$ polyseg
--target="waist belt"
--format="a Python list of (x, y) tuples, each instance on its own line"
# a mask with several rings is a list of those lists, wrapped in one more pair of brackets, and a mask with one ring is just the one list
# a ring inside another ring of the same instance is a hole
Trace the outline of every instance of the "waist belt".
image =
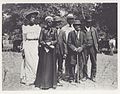
[(37, 40), (39, 39), (25, 39), (29, 41)]

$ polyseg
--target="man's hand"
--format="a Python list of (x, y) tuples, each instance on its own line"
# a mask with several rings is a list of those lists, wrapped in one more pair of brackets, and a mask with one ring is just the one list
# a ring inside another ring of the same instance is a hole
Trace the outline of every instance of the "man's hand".
[(67, 55), (65, 53), (63, 56), (63, 59), (66, 59)]
[(79, 53), (84, 49), (82, 47), (78, 47), (77, 49), (77, 53), (78, 51)]
[(77, 52), (78, 48), (75, 48), (74, 51)]

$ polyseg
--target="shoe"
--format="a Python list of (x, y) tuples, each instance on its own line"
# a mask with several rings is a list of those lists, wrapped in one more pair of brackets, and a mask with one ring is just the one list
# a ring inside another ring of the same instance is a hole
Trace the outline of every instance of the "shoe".
[(96, 79), (95, 78), (91, 78), (92, 81), (95, 82), (96, 82)]
[(80, 79), (79, 81), (75, 80), (75, 83), (81, 83)]
[(63, 84), (59, 82), (58, 84), (57, 82), (57, 86), (63, 86)]
[(51, 87), (54, 89), (56, 89), (56, 86)]
[(43, 90), (48, 90), (50, 88), (40, 88)]
[(83, 81), (83, 82), (87, 80), (87, 77), (85, 77), (80, 80)]

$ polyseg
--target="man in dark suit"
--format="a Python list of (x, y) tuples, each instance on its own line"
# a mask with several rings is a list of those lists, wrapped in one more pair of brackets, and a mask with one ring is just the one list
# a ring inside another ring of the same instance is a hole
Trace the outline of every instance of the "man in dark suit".
[(57, 30), (58, 40), (58, 41), (56, 45), (56, 51), (57, 55), (56, 53), (56, 58), (58, 65), (58, 84), (61, 85), (62, 85), (60, 82), (61, 79), (62, 81), (63, 69), (63, 60), (66, 53), (67, 53), (65, 49), (67, 48), (65, 48), (66, 46), (66, 39), (65, 32), (63, 32), (63, 30), (61, 28), (61, 23), (62, 21), (60, 17), (59, 16), (55, 16), (54, 19), (54, 23)]
[[(87, 41), (86, 54), (87, 62), (89, 57), (90, 55), (91, 64), (92, 62), (91, 67), (91, 74), (90, 79), (95, 82), (96, 81), (95, 78), (96, 74), (96, 70), (97, 64), (96, 63), (97, 59), (98, 45), (98, 34), (96, 28), (95, 29), (92, 25), (92, 19), (86, 19), (85, 28), (84, 28), (86, 35)], [(84, 77), (87, 78), (88, 77), (87, 72), (87, 63), (86, 63), (84, 67)]]
[[(70, 82), (75, 80), (75, 65), (77, 68), (77, 75), (80, 75), (77, 77), (80, 77), (76, 80), (79, 81), (77, 80), (81, 81), (83, 77), (83, 68), (85, 61), (85, 56), (84, 51), (86, 44), (86, 36), (84, 32), (82, 31), (81, 26), (81, 22), (79, 20), (75, 20), (73, 26), (75, 29), (76, 30), (71, 31), (68, 35), (68, 40), (67, 42), (69, 47), (68, 48), (68, 54), (70, 57)], [(76, 65), (77, 63), (77, 67)]]

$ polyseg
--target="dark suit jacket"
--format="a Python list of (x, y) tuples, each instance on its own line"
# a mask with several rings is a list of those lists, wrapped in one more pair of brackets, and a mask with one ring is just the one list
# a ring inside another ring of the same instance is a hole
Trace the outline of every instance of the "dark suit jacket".
[(57, 34), (58, 36), (58, 41), (56, 47), (57, 51), (56, 49), (57, 53), (58, 53), (62, 55), (67, 54), (66, 49), (66, 36), (64, 31), (60, 29), (59, 34)]
[[(98, 34), (96, 28), (92, 27), (90, 29), (93, 40), (95, 49), (98, 53)], [(85, 28), (84, 30), (86, 32), (87, 32)]]
[[(72, 61), (70, 62), (75, 64), (77, 59), (77, 55), (76, 57), (77, 54), (74, 50), (75, 48), (82, 47), (83, 49), (82, 53), (83, 52), (84, 54), (84, 50), (86, 46), (86, 35), (82, 30), (79, 35), (79, 39), (78, 40), (77, 35), (74, 29), (73, 31), (71, 31), (68, 35), (68, 42), (67, 40), (68, 48), (68, 56), (69, 56), (71, 60)], [(84, 55), (84, 57), (85, 57), (85, 56)], [(84, 59), (85, 61), (85, 58)]]

